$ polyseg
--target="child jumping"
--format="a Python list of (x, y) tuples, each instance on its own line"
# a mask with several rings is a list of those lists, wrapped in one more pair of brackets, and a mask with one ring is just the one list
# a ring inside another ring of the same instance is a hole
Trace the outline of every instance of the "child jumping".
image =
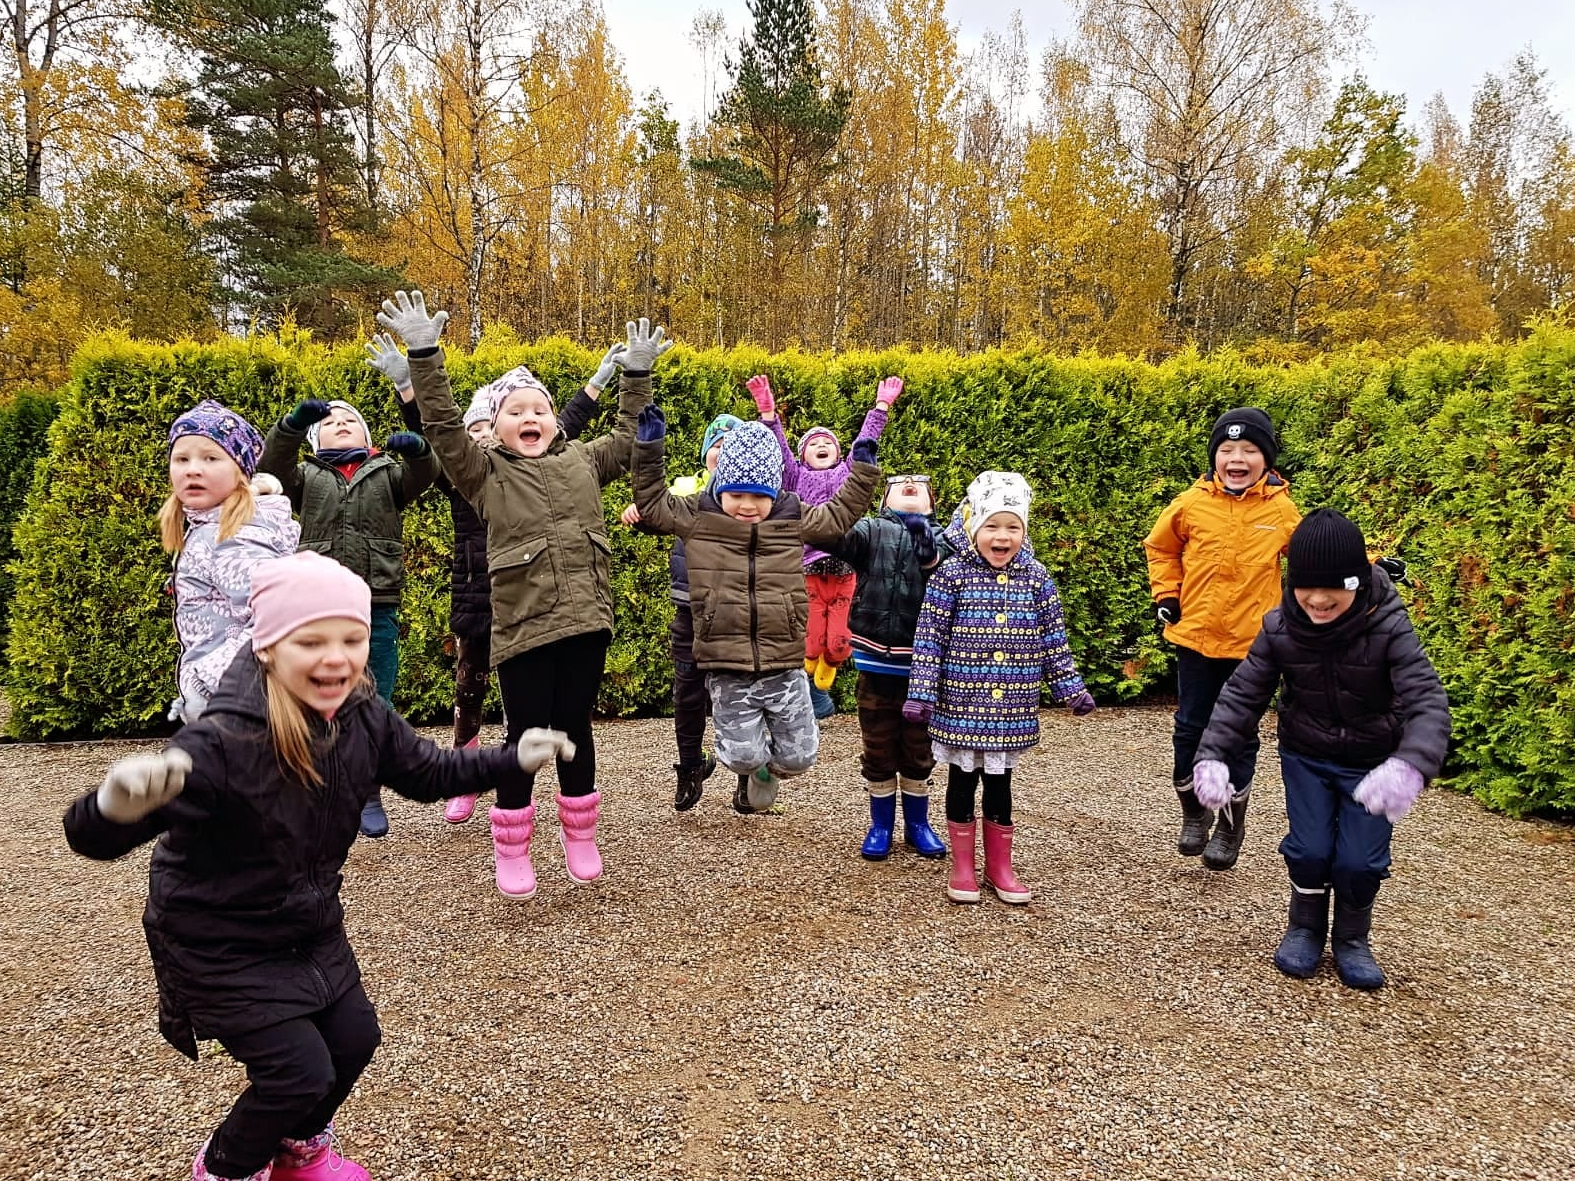
[[(450, 629), (456, 641), (454, 747), (478, 744), (485, 700), (490, 680), (491, 587), (488, 573), (485, 527), (468, 501), (456, 491), (446, 477), (440, 476), (436, 484), (450, 502), (454, 539), (451, 573)], [(367, 364), (385, 375), (395, 386), (401, 417), (408, 430), (419, 433), (422, 427), (411, 384), (408, 362), (388, 334), (375, 334), (367, 346)], [(599, 396), (616, 372), (625, 345), (618, 343), (609, 348), (595, 374), (572, 398), (559, 417), (559, 428), (567, 439), (577, 439), (599, 409)], [(511, 384), (537, 380), (523, 365), (476, 390), (462, 420), (466, 431), (480, 446), (492, 439), (492, 406)], [(467, 822), (473, 814), (477, 796), (452, 797), (444, 810), (444, 820), (455, 824)]]
[[(671, 344), (645, 320), (629, 323), (614, 433), (587, 443), (568, 441), (560, 430), (550, 394), (537, 380), (520, 372), (494, 390), (493, 429), (498, 445), (483, 447), (470, 437), (451, 392), (439, 342), (448, 313), (428, 314), (421, 292), (400, 292), (383, 303), (378, 322), (403, 339), (422, 424), (453, 487), (474, 506), (486, 529), (492, 607), (491, 660), (497, 670), (510, 740), (533, 726), (565, 731), (579, 752), (575, 761), (558, 763), (560, 838), (570, 879), (581, 884), (600, 879), (604, 867), (596, 839), (601, 794), (597, 788), (592, 716), (614, 624), (608, 536), (600, 490), (628, 470), (637, 413), (650, 399), (652, 364)], [(528, 849), (534, 830), (533, 778), (520, 785), (501, 786), (491, 816), (497, 889), (520, 901), (534, 896), (538, 884)]]
[(122, 759), (64, 815), (65, 835), (74, 852), (111, 861), (154, 839), (144, 926), (157, 981), (160, 1031), (172, 1046), (196, 1061), (198, 1039), (216, 1039), (247, 1070), (249, 1085), (192, 1161), (193, 1181), (369, 1181), (367, 1170), (337, 1152), (332, 1120), (379, 1046), (380, 1028), (347, 936), (339, 893), (344, 863), (356, 836), (362, 805), (384, 784), (410, 799), (425, 801), (519, 782), (553, 755), (572, 753), (562, 735), (531, 734), (516, 748), (446, 751), (419, 737), (365, 679), (373, 607), (369, 586), (346, 568), (310, 551), (256, 564), (250, 599), (254, 623), (249, 650), (232, 662), (201, 718), (178, 733), (162, 753)]
[[(717, 759), (704, 753), (703, 742), (709, 707), (705, 673), (696, 665), (693, 648), (695, 632), (691, 604), (686, 554), (682, 538), (675, 538), (670, 555), (670, 590), (675, 612), (669, 631), (674, 669), (673, 697), (675, 737), (677, 748), (675, 809), (680, 812), (692, 809), (702, 797), (704, 783), (714, 772)], [(743, 421), (726, 412), (712, 420), (703, 437), (701, 453), (704, 467), (695, 475), (680, 477), (668, 490), (678, 497), (693, 495), (707, 486), (718, 462), (723, 437)], [(624, 525), (643, 528), (637, 504), (625, 507), (620, 519)]]
[(295, 552), (300, 532), (276, 479), (255, 473), (264, 444), (261, 434), (241, 416), (212, 400), (205, 400), (176, 419), (169, 432), (168, 462), (172, 492), (158, 514), (164, 550), (177, 555), (170, 585), (175, 601), (175, 628), (181, 648), (177, 679), (179, 692), (170, 710), (170, 719), (190, 724), (198, 719), (228, 667), (250, 638), (252, 622), (249, 601), (252, 568), (261, 561)]
[[(330, 556), (364, 579), (372, 587), (373, 609), (370, 667), (379, 695), (391, 702), (398, 671), (398, 609), (404, 582), (403, 513), (433, 482), (441, 469), (423, 437), (406, 431), (392, 434), (382, 451), (372, 446), (370, 428), (361, 413), (347, 401), (310, 399), (301, 402), (269, 430), (259, 467), (279, 480), (300, 518), (300, 547)], [(360, 831), (371, 839), (387, 835), (388, 821), (378, 794), (367, 802)], [(310, 454), (297, 464), (302, 444), (309, 446)]]
[[(1232, 769), (1241, 750), (1256, 740), (1260, 719), (1279, 688), (1278, 733), (1290, 831), (1280, 846), (1291, 880), (1288, 927), (1273, 960), (1286, 975), (1305, 979), (1316, 972), (1328, 937), (1339, 977), (1349, 988), (1379, 989), (1386, 981), (1369, 945), (1373, 904), (1381, 882), (1388, 876), (1393, 825), (1410, 811), (1426, 781), (1437, 776), (1447, 753), (1451, 720), (1447, 695), (1384, 568), (1370, 565), (1361, 529), (1334, 510), (1318, 509), (1301, 521), (1288, 542), (1286, 589), (1280, 606), (1269, 612), (1245, 659), (1223, 688), (1197, 749), (1194, 787), (1203, 806), (1220, 807), (1233, 796)], [(1332, 886), (1335, 903), (1331, 930), (1329, 895)]]
[(676, 534), (685, 544), (694, 627), (693, 658), (706, 675), (712, 704), (717, 761), (738, 777), (732, 807), (743, 815), (772, 807), (781, 779), (806, 772), (818, 754), (818, 733), (802, 663), (807, 604), (802, 569), (803, 545), (828, 545), (847, 533), (859, 519), (879, 477), (874, 439), (860, 439), (854, 446), (849, 477), (828, 504), (808, 507), (782, 488), (783, 458), (774, 434), (762, 423), (742, 423), (724, 436), (714, 477), (704, 490), (683, 498), (667, 490), (664, 462), (665, 418), (657, 407), (641, 411), (633, 462), (634, 497), (643, 523), (655, 532)]
[(1213, 870), (1230, 870), (1239, 858), (1258, 747), (1255, 738), (1232, 751), (1231, 776), (1236, 792), (1216, 813), (1198, 801), (1193, 778), (1196, 749), (1221, 690), (1251, 646), (1264, 616), (1280, 599), (1280, 562), (1300, 515), (1290, 497), (1287, 483), (1274, 469), (1280, 446), (1270, 417), (1258, 408), (1238, 408), (1221, 415), (1213, 425), (1209, 445), (1210, 470), (1169, 504), (1144, 540), (1151, 591), (1166, 639), (1177, 646), (1177, 705), (1173, 737), (1173, 783), (1183, 814), (1176, 849), (1184, 856), (1202, 855), (1204, 865)]
[(1011, 777), (1022, 752), (1038, 744), (1041, 683), (1048, 682), (1051, 699), (1083, 717), (1096, 707), (1073, 662), (1056, 585), (1025, 539), (1032, 492), (1020, 474), (987, 471), (976, 477), (945, 536), (955, 552), (930, 577), (918, 619), (904, 718), (928, 725), (935, 761), (949, 764), (946, 806), (952, 861), (947, 896), (956, 903), (976, 903), (981, 899), (976, 873), (975, 791), (983, 780), (985, 881), (1003, 902), (1026, 905), (1033, 895), (1014, 873)]
[(878, 515), (862, 519), (845, 538), (826, 548), (849, 563), (859, 578), (849, 618), (854, 664), (858, 671), (857, 700), (862, 746), (862, 769), (869, 796), (871, 823), (860, 852), (868, 860), (884, 860), (891, 852), (899, 789), (901, 794), (905, 842), (926, 858), (944, 858), (947, 849), (929, 824), (929, 780), (935, 762), (926, 724), (905, 717), (915, 633), (929, 575), (952, 548), (935, 530), (933, 494), (928, 475), (889, 476)]
[[(803, 663), (818, 691), (830, 691), (839, 667), (851, 656), (852, 642), (848, 621), (857, 576), (845, 562), (813, 545), (805, 546), (803, 565), (810, 610)], [(784, 452), (785, 470), (783, 487), (795, 493), (804, 506), (827, 504), (848, 479), (850, 470), (834, 432), (829, 427), (814, 426), (801, 437), (796, 457), (787, 446), (786, 435), (776, 413), (774, 397), (767, 376), (757, 374), (746, 382), (762, 419), (772, 430)], [(892, 375), (879, 382), (874, 406), (866, 415), (857, 439), (878, 442), (887, 424), (889, 412), (903, 389), (902, 379)]]

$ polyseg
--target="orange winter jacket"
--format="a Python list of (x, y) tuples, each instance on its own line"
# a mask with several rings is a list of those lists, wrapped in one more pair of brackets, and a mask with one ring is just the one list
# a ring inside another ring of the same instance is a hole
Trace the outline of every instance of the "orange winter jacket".
[(1239, 497), (1229, 494), (1211, 472), (1170, 502), (1144, 541), (1154, 602), (1170, 597), (1180, 598), (1181, 622), (1165, 627), (1165, 639), (1209, 657), (1243, 659), (1259, 631), (1264, 614), (1282, 602), (1281, 561), (1301, 514), (1290, 499), (1287, 482), (1272, 471)]

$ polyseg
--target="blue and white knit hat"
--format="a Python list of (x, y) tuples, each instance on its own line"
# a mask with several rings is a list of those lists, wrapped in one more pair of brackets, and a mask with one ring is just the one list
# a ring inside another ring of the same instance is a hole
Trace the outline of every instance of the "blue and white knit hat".
[(981, 473), (970, 483), (963, 509), (963, 521), (970, 538), (974, 537), (985, 521), (994, 514), (1004, 512), (1017, 515), (1026, 530), (1032, 495), (1032, 490), (1023, 476), (1013, 472), (986, 471)]
[[(349, 402), (339, 399), (333, 399), (328, 402), (329, 408), (347, 411), (360, 423), (368, 447), (371, 443), (372, 435), (367, 421), (358, 409)], [(309, 446), (315, 452), (319, 450), (318, 445), (322, 422), (312, 424), (307, 430), (306, 435)]]
[(713, 484), (718, 495), (729, 492), (758, 494), (776, 498), (781, 492), (783, 473), (783, 457), (776, 437), (764, 423), (752, 421), (742, 423), (724, 435)]

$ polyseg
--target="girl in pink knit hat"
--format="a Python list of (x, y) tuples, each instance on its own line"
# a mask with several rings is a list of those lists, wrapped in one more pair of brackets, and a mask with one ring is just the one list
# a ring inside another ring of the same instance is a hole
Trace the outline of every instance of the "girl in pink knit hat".
[(215, 1039), (246, 1068), (250, 1084), (193, 1160), (192, 1181), (369, 1181), (368, 1171), (340, 1154), (333, 1136), (333, 1120), (381, 1041), (379, 1025), (346, 934), (339, 892), (346, 857), (357, 835), (362, 806), (383, 784), (407, 798), (424, 802), (518, 784), (545, 762), (574, 755), (562, 733), (528, 731), (516, 747), (448, 750), (420, 737), (375, 691), (366, 673), (372, 614), (371, 590), (363, 580), (330, 558), (304, 552), (256, 564), (251, 580), (252, 640), (221, 679), (201, 718), (179, 732), (163, 752), (122, 759), (65, 813), (66, 839), (79, 855), (110, 861), (154, 840), (144, 925), (157, 980), (160, 1029), (167, 1041), (196, 1061), (198, 1039)]

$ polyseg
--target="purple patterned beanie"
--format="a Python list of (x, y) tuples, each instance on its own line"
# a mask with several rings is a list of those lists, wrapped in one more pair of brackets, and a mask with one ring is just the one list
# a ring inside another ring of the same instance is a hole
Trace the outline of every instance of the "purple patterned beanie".
[(254, 476), (265, 444), (261, 435), (245, 418), (212, 399), (206, 399), (176, 419), (169, 432), (169, 446), (171, 450), (180, 438), (197, 434), (212, 441), (232, 457), (248, 479)]

